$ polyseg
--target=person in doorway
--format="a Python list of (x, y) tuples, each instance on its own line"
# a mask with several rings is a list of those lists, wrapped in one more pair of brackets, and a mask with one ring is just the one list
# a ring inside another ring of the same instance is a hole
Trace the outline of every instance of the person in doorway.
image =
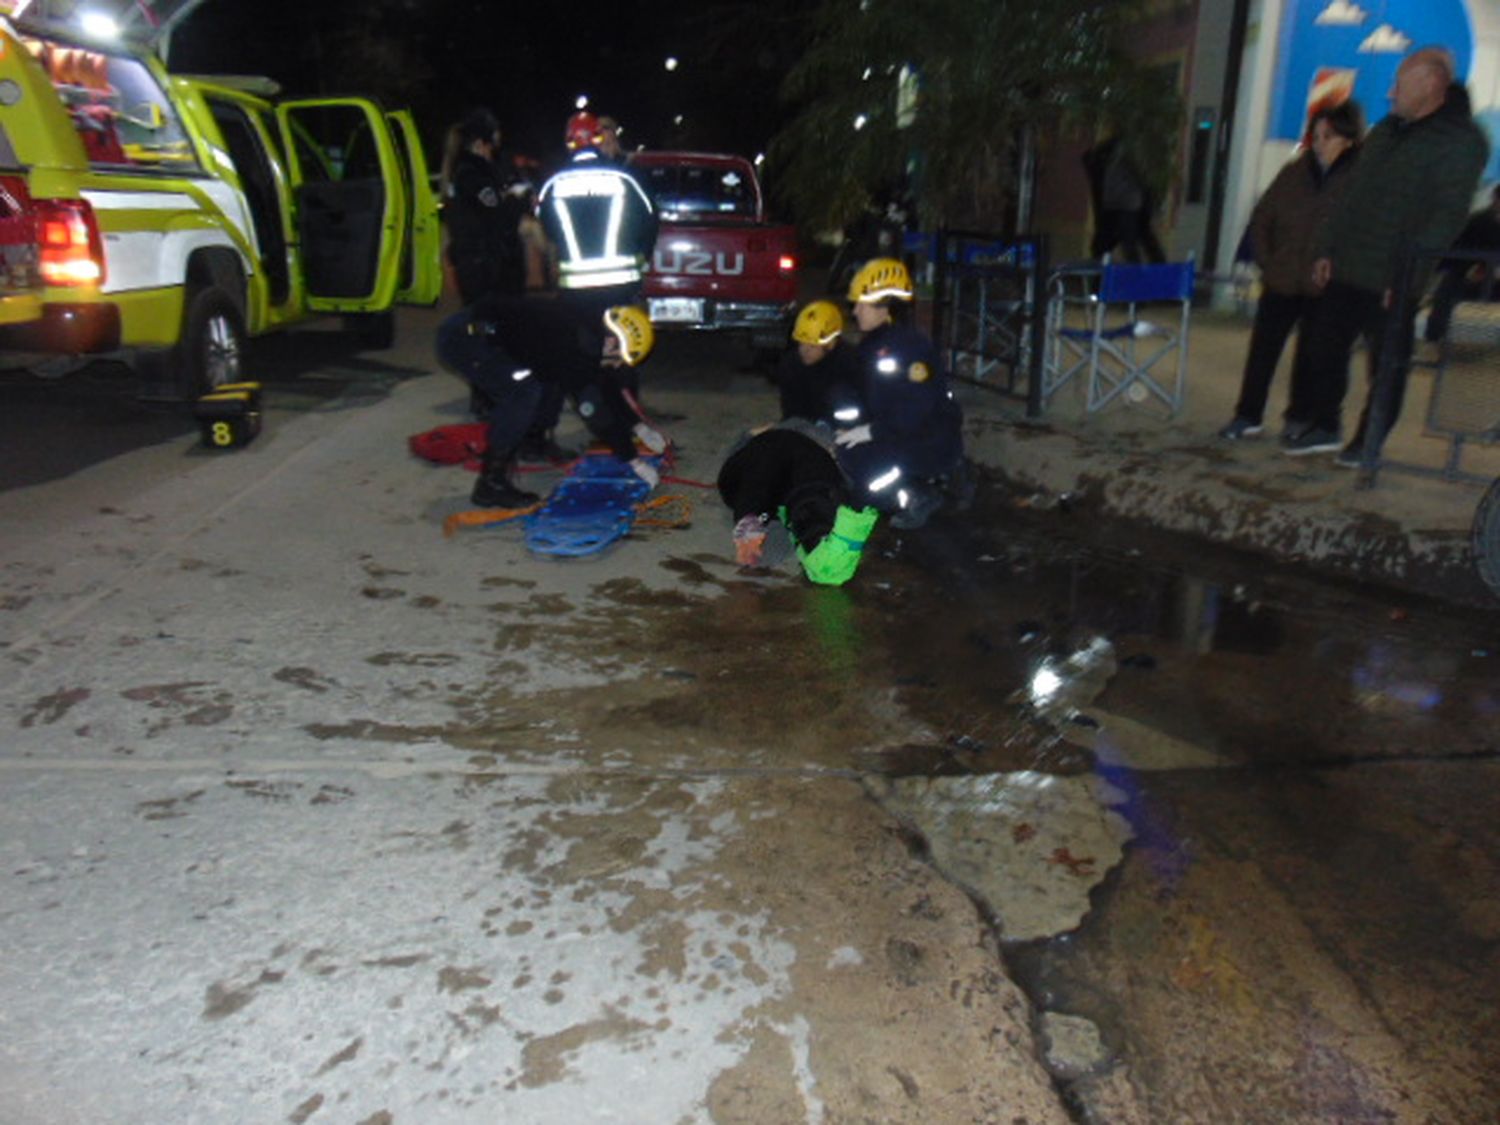
[(1125, 139), (1116, 135), (1107, 138), (1086, 153), (1083, 158), (1095, 211), (1095, 232), (1091, 244), (1091, 255), (1097, 258), (1113, 254), (1118, 248), (1126, 261), (1160, 263), (1165, 260), (1165, 254), (1154, 232), (1156, 201), (1146, 179), (1141, 173)]
[[(1351, 178), (1364, 128), (1363, 115), (1357, 103), (1347, 102), (1317, 111), (1312, 118), (1307, 149), (1282, 169), (1255, 207), (1248, 232), (1254, 260), (1261, 272), (1262, 291), (1258, 300), (1234, 418), (1217, 433), (1221, 439), (1238, 440), (1260, 435), (1270, 386), (1287, 340), (1293, 331), (1306, 324), (1320, 294), (1312, 280), (1313, 236), (1336, 207)], [(1285, 414), (1288, 426), (1297, 427), (1308, 413), (1305, 405), (1292, 401)], [(1303, 339), (1300, 331), (1293, 364), (1305, 362)], [(1306, 378), (1293, 377), (1292, 386), (1306, 388)]]
[(438, 358), (491, 402), (481, 470), (470, 499), (478, 507), (522, 508), (537, 502), (537, 494), (519, 488), (510, 478), (521, 444), (546, 399), (548, 386), (556, 386), (573, 404), (589, 431), (651, 486), (659, 482), (653, 465), (636, 455), (633, 419), (609, 376), (613, 370), (642, 364), (652, 350), (655, 334), (643, 309), (627, 305), (606, 310), (597, 321), (584, 322), (567, 306), (518, 298), (487, 298), (444, 320), (437, 333)]
[[(1379, 372), (1399, 276), (1413, 250), (1446, 250), (1462, 227), (1488, 153), (1488, 144), (1472, 116), (1468, 94), (1456, 78), (1454, 56), (1442, 47), (1424, 47), (1401, 62), (1390, 92), (1392, 111), (1370, 131), (1344, 198), (1317, 236), (1313, 277), (1322, 295), (1306, 331), (1306, 360), (1299, 372), (1306, 381), (1305, 398), (1294, 386), (1293, 401), (1308, 403), (1308, 427), (1284, 438), (1285, 453), (1295, 456), (1340, 450), (1342, 402), (1347, 390), (1350, 355), (1354, 343), (1362, 334), (1369, 343), (1371, 373)], [(1396, 327), (1394, 376), (1377, 441), (1382, 443), (1398, 417), (1409, 367), (1413, 318), (1411, 309)], [(1338, 455), (1338, 464), (1358, 466), (1372, 402), (1368, 397), (1356, 436)], [(1409, 280), (1418, 293), (1427, 279), (1420, 272)]]
[(792, 345), (782, 356), (772, 377), (779, 392), (781, 419), (800, 418), (811, 423), (821, 423), (831, 428), (837, 424), (852, 425), (859, 420), (855, 395), (859, 377), (854, 348), (842, 342), (844, 319), (838, 307), (830, 301), (818, 300), (808, 304), (799, 311), (792, 330)]
[(835, 431), (839, 463), (852, 482), (856, 502), (892, 515), (893, 527), (919, 529), (942, 504), (945, 490), (961, 480), (963, 471), (962, 414), (930, 340), (908, 322), (915, 289), (908, 268), (899, 259), (883, 258), (868, 262), (853, 277), (848, 293), (862, 337), (859, 350), (861, 421)]

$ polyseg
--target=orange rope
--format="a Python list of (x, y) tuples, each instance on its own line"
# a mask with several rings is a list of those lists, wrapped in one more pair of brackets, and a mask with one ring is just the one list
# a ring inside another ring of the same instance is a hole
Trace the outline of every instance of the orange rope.
[(443, 525), (444, 537), (451, 537), (460, 529), (486, 526), (503, 522), (533, 513), (539, 509), (542, 504), (538, 503), (523, 508), (513, 509), (479, 509), (456, 512), (445, 518)]
[[(667, 527), (686, 527), (691, 525), (693, 506), (691, 499), (685, 496), (670, 494), (649, 499), (635, 506), (635, 511), (640, 514), (634, 521), (634, 526)], [(662, 510), (661, 514), (653, 517), (644, 516), (644, 512)]]

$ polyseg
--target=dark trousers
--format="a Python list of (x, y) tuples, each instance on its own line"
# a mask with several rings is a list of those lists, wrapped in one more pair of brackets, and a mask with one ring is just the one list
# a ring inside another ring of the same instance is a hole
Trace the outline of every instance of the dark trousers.
[(1285, 418), (1289, 420), (1306, 420), (1309, 408), (1294, 397), (1299, 388), (1305, 394), (1306, 380), (1299, 371), (1305, 361), (1306, 324), (1316, 304), (1315, 298), (1279, 293), (1268, 289), (1263, 291), (1257, 304), (1235, 417), (1257, 424), (1262, 423), (1270, 387), (1287, 341), (1294, 329), (1303, 324), (1294, 353), (1294, 368)]
[[(621, 285), (580, 289), (560, 289), (558, 299), (567, 306), (573, 308), (592, 330), (600, 325), (604, 314), (609, 308), (621, 305), (644, 305), (641, 282), (637, 281)], [(623, 366), (617, 373), (616, 378), (620, 385), (634, 396), (639, 397), (639, 374), (637, 369)]]
[[(1345, 394), (1349, 391), (1349, 357), (1362, 335), (1370, 353), (1371, 382), (1378, 370), (1390, 318), (1382, 294), (1337, 282), (1330, 282), (1303, 332), (1308, 362), (1297, 372), (1304, 377), (1305, 392), (1292, 391), (1293, 402), (1307, 403), (1307, 421), (1317, 429), (1339, 434)], [(1397, 359), (1397, 375), (1382, 441), (1395, 425), (1406, 390), (1406, 379), (1412, 353), (1412, 321), (1408, 317), (1403, 347)], [(1361, 435), (1370, 409), (1368, 401), (1361, 422)]]
[(450, 317), (439, 326), (436, 349), (442, 362), (488, 399), (491, 405), (487, 422), (486, 460), (504, 464), (512, 459), (523, 438), (534, 423), (548, 391), (544, 379), (535, 371), (520, 380), (514, 376), (526, 366), (517, 363), (487, 336), (468, 332), (471, 322), (468, 311)]

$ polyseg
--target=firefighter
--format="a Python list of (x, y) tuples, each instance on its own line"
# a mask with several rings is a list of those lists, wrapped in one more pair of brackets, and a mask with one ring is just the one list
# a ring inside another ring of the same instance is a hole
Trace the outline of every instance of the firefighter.
[(525, 256), (519, 228), (525, 212), (525, 186), (510, 183), (496, 162), (501, 140), (499, 123), (489, 109), (473, 109), (457, 126), (458, 151), (445, 178), (444, 214), (448, 228), (448, 260), (453, 269), (462, 304), (469, 305), (485, 296), (521, 294), (525, 286)]
[(908, 322), (915, 290), (907, 266), (897, 259), (885, 258), (868, 261), (852, 278), (848, 294), (862, 338), (859, 349), (861, 419), (857, 425), (840, 428), (835, 435), (840, 463), (854, 484), (856, 498), (892, 516), (893, 527), (919, 528), (942, 504), (944, 490), (963, 481), (962, 415), (930, 340)]
[(654, 331), (645, 310), (632, 306), (612, 307), (594, 321), (581, 320), (575, 311), (561, 304), (514, 298), (487, 298), (446, 319), (437, 330), (439, 360), (491, 400), (483, 464), (471, 498), (476, 507), (522, 508), (537, 502), (538, 495), (515, 486), (510, 473), (524, 437), (533, 426), (552, 386), (567, 396), (590, 431), (649, 485), (658, 483), (657, 471), (649, 462), (636, 456), (632, 417), (615, 384), (613, 371), (642, 364), (654, 345)]
[(830, 426), (849, 427), (860, 421), (856, 402), (859, 373), (853, 346), (843, 343), (844, 319), (838, 307), (830, 301), (818, 300), (805, 305), (796, 316), (792, 332), (793, 346), (783, 354), (772, 378), (779, 391), (782, 420), (796, 417)]
[(564, 137), (571, 154), (569, 162), (543, 185), (538, 197), (538, 211), (546, 233), (558, 250), (558, 284), (564, 300), (596, 313), (613, 306), (638, 303), (643, 269), (655, 245), (658, 221), (652, 200), (632, 173), (611, 163), (600, 148), (605, 139), (597, 117), (583, 110), (569, 119)]

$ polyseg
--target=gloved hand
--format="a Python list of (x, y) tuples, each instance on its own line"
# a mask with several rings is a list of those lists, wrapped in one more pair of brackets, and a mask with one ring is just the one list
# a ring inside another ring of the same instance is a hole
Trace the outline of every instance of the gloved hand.
[(667, 439), (658, 431), (643, 422), (639, 422), (633, 428), (634, 436), (648, 449), (655, 454), (661, 454), (667, 447)]
[(629, 466), (636, 475), (654, 489), (660, 482), (660, 475), (657, 469), (646, 459), (637, 457), (629, 462)]
[(834, 440), (835, 444), (847, 448), (872, 441), (871, 425), (863, 424), (852, 428), (835, 431)]

